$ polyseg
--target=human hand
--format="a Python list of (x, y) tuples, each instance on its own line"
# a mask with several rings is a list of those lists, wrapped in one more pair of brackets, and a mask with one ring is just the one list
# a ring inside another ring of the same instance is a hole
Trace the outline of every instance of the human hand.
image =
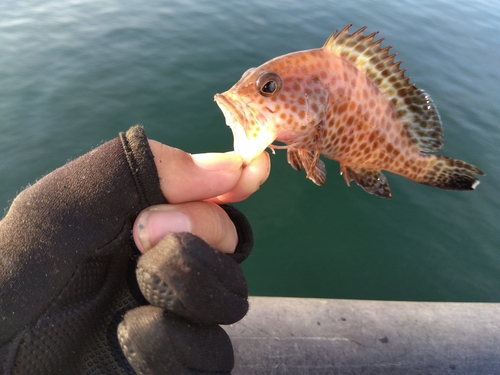
[[(135, 373), (130, 364), (140, 373), (190, 373), (199, 369), (216, 369), (222, 373), (231, 370), (232, 349), (226, 335), (215, 323), (226, 323), (239, 319), (246, 311), (246, 284), (237, 263), (247, 257), (252, 245), (251, 229), (244, 216), (232, 207), (214, 204), (240, 200), (252, 193), (265, 178), (269, 165), (265, 158), (255, 174), (248, 168), (236, 168), (233, 160), (229, 162), (236, 170), (198, 168), (192, 157), (179, 150), (156, 159), (163, 166), (157, 169), (150, 153), (147, 140), (141, 128), (135, 126), (124, 135), (97, 148), (51, 173), (19, 194), (0, 224), (0, 320), (6, 322), (0, 329), (0, 374), (38, 374)], [(161, 216), (150, 214), (138, 218), (145, 223), (138, 244), (144, 254), (139, 257), (130, 238), (134, 221), (142, 209), (166, 202), (165, 197), (173, 202), (170, 211), (185, 214), (191, 232), (177, 233), (182, 227), (158, 226), (156, 231), (153, 222), (162, 223)], [(117, 327), (121, 321), (120, 342), (126, 345), (124, 357), (117, 336)], [(130, 353), (131, 344), (141, 344), (135, 353)], [(251, 176), (260, 176), (245, 183), (249, 170)], [(185, 269), (199, 270), (186, 276)], [(165, 281), (169, 289), (162, 289)], [(151, 333), (148, 328), (160, 330)], [(175, 293), (161, 294), (167, 290)], [(161, 177), (161, 189), (157, 177)]]
[(138, 373), (188, 374), (192, 371), (230, 372), (234, 362), (231, 343), (225, 332), (217, 325), (234, 323), (244, 316), (248, 308), (246, 282), (240, 268), (234, 260), (221, 252), (233, 253), (238, 243), (246, 244), (236, 255), (240, 261), (249, 254), (251, 238), (239, 238), (234, 222), (238, 222), (241, 236), (251, 233), (246, 219), (233, 208), (226, 206), (222, 208), (213, 202), (224, 203), (244, 199), (255, 191), (267, 178), (269, 171), (269, 159), (267, 153), (243, 169), (240, 157), (229, 154), (215, 154), (189, 155), (179, 150), (150, 141), (164, 196), (173, 204), (153, 206), (141, 212), (134, 225), (134, 239), (139, 249), (147, 253), (140, 257), (136, 273), (141, 291), (151, 305), (137, 308), (127, 313), (118, 329), (120, 343), (128, 360)]
[(243, 167), (241, 158), (231, 153), (189, 154), (181, 150), (150, 140), (149, 144), (153, 153), (160, 181), (160, 187), (165, 198), (171, 204), (146, 208), (138, 217), (134, 226), (134, 239), (138, 248), (143, 252), (149, 249), (170, 232), (189, 232), (200, 237), (213, 247), (225, 253), (233, 253), (238, 239), (233, 223), (219, 205), (244, 200), (256, 191), (267, 179), (270, 169), (270, 162), (268, 153), (263, 153), (250, 164)]

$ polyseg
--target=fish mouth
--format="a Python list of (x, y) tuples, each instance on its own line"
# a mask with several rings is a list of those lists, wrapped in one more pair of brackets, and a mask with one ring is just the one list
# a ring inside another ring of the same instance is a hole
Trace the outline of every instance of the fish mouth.
[[(264, 114), (250, 107), (241, 99), (236, 95), (230, 92), (215, 95), (214, 99), (223, 113), (227, 125), (232, 129), (234, 144), (234, 153), (242, 158), (244, 165), (249, 164), (263, 152), (276, 138), (276, 133), (274, 123), (271, 118), (267, 118)], [(252, 122), (258, 125), (257, 130), (249, 126)]]
[(226, 95), (229, 95), (226, 93), (221, 94), (215, 94), (214, 99), (223, 113), (227, 122), (227, 125), (231, 127), (234, 124), (240, 124), (242, 125), (245, 120), (244, 111), (242, 110), (241, 105), (236, 106), (237, 101), (230, 100)]

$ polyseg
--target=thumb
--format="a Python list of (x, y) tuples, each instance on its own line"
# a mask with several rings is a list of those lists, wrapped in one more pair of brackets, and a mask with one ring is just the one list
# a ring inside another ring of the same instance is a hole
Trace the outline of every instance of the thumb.
[(157, 244), (166, 236), (171, 233), (189, 232), (201, 238), (212, 247), (225, 253), (233, 253), (238, 243), (238, 235), (234, 224), (225, 211), (221, 207), (214, 203), (206, 202), (192, 202), (187, 203), (168, 205), (160, 205), (152, 206), (142, 211), (136, 219), (133, 230), (134, 241), (141, 252), (145, 252), (149, 250)]

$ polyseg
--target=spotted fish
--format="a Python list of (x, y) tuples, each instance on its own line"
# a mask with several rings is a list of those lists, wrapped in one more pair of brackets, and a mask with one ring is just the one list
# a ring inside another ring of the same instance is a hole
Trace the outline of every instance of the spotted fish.
[[(221, 94), (216, 94), (215, 99), (233, 132), (235, 152), (248, 163), (268, 147), (275, 149), (287, 149), (287, 159), (293, 168), (306, 171), (306, 176), (319, 186), (325, 184), (326, 170), (320, 154), (339, 162), (341, 173), (349, 187), (352, 179), (367, 192), (382, 197), (391, 198), (391, 189), (381, 169), (397, 174), (416, 182), (445, 189), (458, 190), (473, 190), (479, 182), (474, 175), (485, 175), (480, 169), (466, 162), (428, 153), (440, 150), (443, 145), (443, 133), (440, 117), (434, 103), (426, 92), (409, 83), (409, 77), (404, 77), (405, 69), (400, 69), (401, 61), (394, 62), (395, 54), (389, 54), (390, 46), (381, 48), (382, 39), (376, 40), (376, 32), (365, 36), (366, 26), (351, 34), (348, 27), (331, 35), (322, 48), (296, 52), (275, 58), (256, 68), (249, 69), (231, 89)], [(274, 140), (283, 145), (273, 145)]]

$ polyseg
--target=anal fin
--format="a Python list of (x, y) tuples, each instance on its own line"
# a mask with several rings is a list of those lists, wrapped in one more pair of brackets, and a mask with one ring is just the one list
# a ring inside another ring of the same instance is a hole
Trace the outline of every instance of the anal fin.
[(289, 147), (287, 151), (287, 160), (290, 165), (295, 169), (299, 171), (303, 169), (306, 171), (307, 175), (306, 177), (313, 181), (317, 185), (321, 186), (325, 184), (326, 178), (326, 169), (325, 165), (323, 161), (319, 159), (319, 154), (315, 155), (311, 152), (306, 150)]
[(380, 170), (377, 170), (360, 167), (346, 166), (342, 166), (341, 169), (347, 182), (352, 179), (367, 192), (384, 198), (392, 198), (392, 194), (386, 177), (382, 174)]

